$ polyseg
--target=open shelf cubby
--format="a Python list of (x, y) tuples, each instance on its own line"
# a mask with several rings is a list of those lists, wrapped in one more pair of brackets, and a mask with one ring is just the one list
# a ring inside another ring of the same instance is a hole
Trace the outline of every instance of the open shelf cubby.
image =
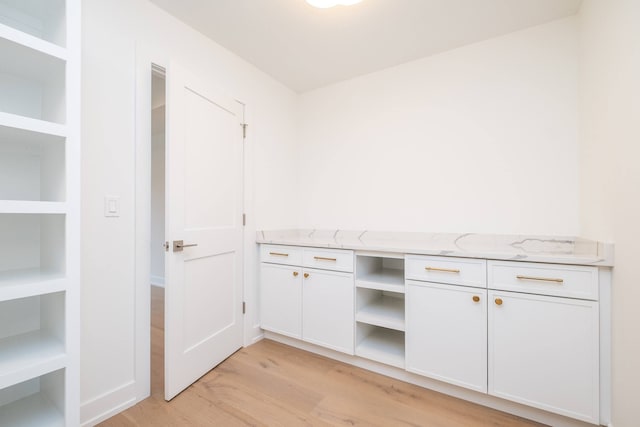
[(43, 375), (65, 366), (66, 359), (65, 348), (65, 292), (60, 292), (0, 302), (0, 365), (0, 389), (13, 386), (30, 378)]
[(404, 281), (404, 259), (379, 256), (357, 255), (356, 262), (356, 286), (362, 288), (367, 288), (400, 293), (404, 293), (405, 286)]
[(3, 243), (0, 247), (0, 301), (8, 300), (43, 293), (48, 293), (65, 289), (65, 215), (59, 214), (0, 214), (0, 239)]
[(64, 124), (66, 120), (65, 101), (65, 60), (25, 46), (12, 40), (0, 37), (0, 57), (12, 59), (8, 61), (0, 61), (0, 112), (6, 113), (19, 117), (26, 117), (52, 123)]
[(405, 331), (405, 313), (404, 294), (365, 288), (358, 288), (356, 291), (356, 321), (373, 325), (401, 331)]
[(64, 407), (65, 397), (65, 369), (60, 369), (49, 373), (42, 375), (0, 390), (0, 427), (65, 427)]
[(405, 336), (404, 332), (358, 322), (356, 326), (356, 345), (355, 354), (360, 357), (404, 369), (405, 365)]
[(0, 200), (10, 200), (60, 202), (65, 201), (65, 146), (63, 138), (37, 134), (13, 129), (9, 130), (0, 126)]
[(64, 47), (66, 44), (66, 13), (65, 0), (0, 0), (0, 24), (49, 42)]

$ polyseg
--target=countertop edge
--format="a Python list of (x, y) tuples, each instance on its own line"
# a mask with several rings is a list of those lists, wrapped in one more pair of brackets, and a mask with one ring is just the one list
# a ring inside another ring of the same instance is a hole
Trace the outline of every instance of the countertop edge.
[(409, 248), (390, 245), (359, 245), (336, 243), (305, 241), (293, 239), (269, 239), (261, 237), (262, 232), (258, 231), (256, 237), (256, 244), (268, 244), (289, 246), (310, 247), (359, 251), (379, 252), (418, 255), (443, 256), (495, 260), (514, 261), (574, 265), (579, 265), (601, 267), (614, 267), (613, 258), (614, 246), (610, 243), (597, 242), (598, 256), (589, 255), (555, 254), (509, 254), (491, 251), (465, 251)]

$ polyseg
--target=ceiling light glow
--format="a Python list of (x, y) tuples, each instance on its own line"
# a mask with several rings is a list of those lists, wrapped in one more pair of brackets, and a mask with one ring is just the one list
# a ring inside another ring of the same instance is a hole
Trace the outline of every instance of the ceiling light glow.
[(307, 3), (317, 8), (329, 8), (340, 5), (343, 6), (348, 6), (356, 4), (363, 0), (306, 0)]

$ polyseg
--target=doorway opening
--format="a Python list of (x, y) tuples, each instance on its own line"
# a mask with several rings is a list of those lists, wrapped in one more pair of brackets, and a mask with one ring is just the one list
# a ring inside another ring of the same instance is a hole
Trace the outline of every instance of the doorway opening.
[(166, 109), (166, 75), (164, 69), (154, 66), (152, 70), (151, 113), (151, 168), (150, 187), (151, 191), (150, 210), (150, 275), (151, 295), (150, 307), (151, 385), (151, 395), (162, 401), (164, 394), (164, 340), (165, 320), (164, 316), (165, 304), (165, 208), (165, 171)]

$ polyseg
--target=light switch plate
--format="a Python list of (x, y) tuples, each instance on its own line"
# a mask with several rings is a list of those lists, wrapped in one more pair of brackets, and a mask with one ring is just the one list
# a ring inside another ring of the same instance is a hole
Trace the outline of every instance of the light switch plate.
[(114, 196), (105, 196), (104, 203), (104, 217), (120, 217), (120, 197)]

